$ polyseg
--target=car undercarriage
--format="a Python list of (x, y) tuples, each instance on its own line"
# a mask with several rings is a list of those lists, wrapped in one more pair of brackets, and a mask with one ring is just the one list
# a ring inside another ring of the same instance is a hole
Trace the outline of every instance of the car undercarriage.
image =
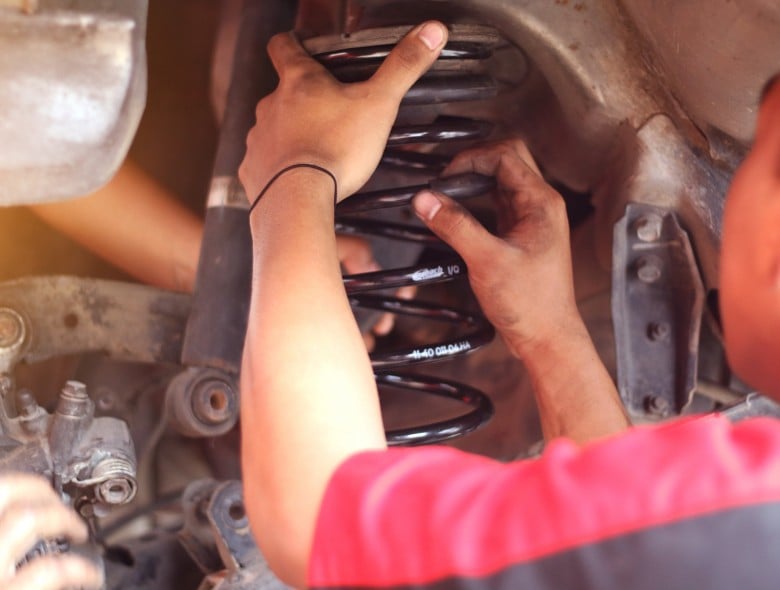
[[(425, 18), (436, 18), (450, 26), (450, 42), (438, 62), (405, 97), (380, 167), (361, 193), (337, 207), (336, 231), (369, 238), (383, 271), (343, 277), (358, 324), (367, 328), (383, 311), (397, 314), (396, 328), (370, 354), (380, 388), (389, 444), (445, 443), (507, 461), (533, 453), (540, 435), (529, 380), (482, 315), (467, 285), (465, 264), (410, 215), (410, 198), (422, 187), (433, 187), (458, 199), (493, 231), (500, 223), (489, 197), (495, 181), (476, 174), (439, 178), (452, 155), (475, 143), (519, 136), (526, 141), (547, 180), (565, 197), (571, 225), (575, 288), (580, 311), (634, 423), (655, 422), (689, 414), (721, 411), (737, 419), (760, 414), (780, 415), (778, 407), (739, 379), (726, 363), (718, 312), (718, 256), (724, 203), (730, 180), (750, 145), (762, 86), (779, 69), (780, 7), (774, 0), (703, 1), (699, 0), (298, 0), (229, 0), (222, 3), (214, 29), (212, 94), (220, 125), (205, 203), (204, 232), (194, 293), (185, 295), (121, 280), (63, 275), (21, 276), (0, 282), (0, 469), (40, 473), (92, 525), (92, 551), (105, 565), (109, 590), (281, 588), (252, 540), (242, 502), (238, 445), (240, 364), (249, 304), (251, 257), (247, 199), (237, 174), (257, 104), (278, 82), (264, 49), (273, 33), (294, 29), (310, 54), (345, 83), (368, 78), (400, 36)], [(0, 203), (9, 206), (55, 201), (90, 192), (110, 179), (128, 153), (146, 102), (147, 1), (143, 0), (4, 0), (0, 12), (0, 103), (8, 121), (0, 130)], [(188, 36), (186, 5), (175, 4), (182, 28), (155, 34)], [(411, 285), (418, 290), (414, 300), (398, 299), (394, 291)]]

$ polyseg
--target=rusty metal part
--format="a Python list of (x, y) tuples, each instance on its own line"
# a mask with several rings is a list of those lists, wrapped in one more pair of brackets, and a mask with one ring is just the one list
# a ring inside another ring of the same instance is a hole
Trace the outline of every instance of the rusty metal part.
[(169, 420), (180, 433), (192, 437), (210, 437), (222, 435), (232, 429), (238, 418), (239, 410), (238, 389), (233, 377), (219, 370), (190, 367), (171, 380), (166, 393), (166, 404)]
[[(656, 419), (682, 412), (689, 403), (696, 388), (699, 335), (704, 302), (704, 290), (688, 236), (681, 227), (674, 212), (643, 204), (630, 204), (624, 218), (615, 226), (612, 306), (617, 352), (618, 389), (629, 412), (634, 417)], [(650, 242), (642, 232), (648, 220), (661, 219), (658, 238)]]
[(241, 482), (237, 481), (218, 482), (213, 480), (199, 480), (190, 484), (182, 496), (182, 506), (184, 513), (184, 526), (178, 535), (183, 545), (193, 559), (207, 576), (202, 586), (217, 590), (288, 590), (286, 586), (272, 573), (252, 537), (244, 505)]
[(0, 109), (5, 115), (0, 131), (0, 205), (46, 202), (88, 194), (109, 180), (124, 159), (136, 130), (146, 99), (145, 29), (147, 0), (105, 0), (48, 0), (41, 2), (13, 0), (10, 4), (24, 10), (1, 9), (0, 17)]
[(103, 280), (68, 277), (34, 277), (0, 283), (0, 307), (15, 310), (28, 328), (27, 343), (14, 354), (7, 356), (0, 354), (0, 371), (6, 371), (19, 361), (34, 362), (62, 355), (91, 352), (102, 352), (116, 359), (166, 363), (175, 363), (179, 359), (184, 326), (189, 310), (189, 297), (144, 286)]
[[(137, 491), (135, 450), (126, 422), (115, 418), (94, 416), (94, 405), (83, 382), (69, 381), (62, 388), (54, 414), (50, 415), (38, 405), (31, 393), (23, 390), (16, 393), (17, 417), (8, 416), (5, 403), (0, 400), (0, 422), (3, 436), (16, 443), (10, 449), (0, 450), (0, 469), (31, 471), (53, 480), (56, 489), (67, 497), (78, 498), (94, 505), (94, 510), (98, 512), (131, 502)], [(10, 387), (3, 393), (6, 398), (14, 388)]]

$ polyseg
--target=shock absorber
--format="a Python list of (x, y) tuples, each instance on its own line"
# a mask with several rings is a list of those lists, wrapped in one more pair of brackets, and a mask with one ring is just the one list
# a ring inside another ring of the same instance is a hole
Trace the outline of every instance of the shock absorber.
[[(400, 116), (391, 132), (379, 171), (390, 169), (411, 176), (428, 175), (425, 182), (362, 192), (339, 204), (336, 210), (336, 230), (340, 233), (376, 236), (440, 250), (434, 262), (344, 277), (344, 283), (352, 306), (462, 326), (463, 332), (456, 337), (425, 345), (372, 353), (371, 359), (378, 385), (454, 399), (470, 407), (470, 411), (455, 418), (386, 432), (389, 445), (414, 445), (436, 443), (472, 432), (489, 421), (493, 414), (493, 404), (485, 394), (467, 385), (435, 377), (409, 373), (400, 369), (411, 365), (448, 359), (472, 352), (493, 340), (493, 328), (482, 315), (432, 303), (405, 300), (371, 292), (412, 285), (417, 286), (465, 278), (466, 265), (429, 231), (418, 226), (375, 219), (366, 214), (381, 209), (408, 206), (413, 196), (422, 189), (432, 189), (459, 200), (482, 195), (495, 187), (494, 178), (476, 174), (467, 174), (438, 178), (450, 157), (411, 148), (483, 139), (492, 132), (492, 123), (469, 118), (437, 115), (441, 104), (494, 98), (498, 91), (498, 84), (484, 72), (483, 64), (500, 38), (493, 28), (471, 25), (450, 26), (449, 41), (431, 70), (404, 97)], [(304, 44), (308, 51), (341, 81), (352, 82), (368, 78), (410, 27), (391, 27), (359, 31), (350, 35), (311, 38)]]

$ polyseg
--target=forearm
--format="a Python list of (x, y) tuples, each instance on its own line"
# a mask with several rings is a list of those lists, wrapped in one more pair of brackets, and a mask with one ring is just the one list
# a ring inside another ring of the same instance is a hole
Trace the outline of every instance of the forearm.
[[(314, 530), (320, 501), (332, 473), (345, 458), (358, 451), (385, 448), (384, 434), (372, 370), (363, 342), (346, 298), (339, 269), (333, 225), (333, 184), (322, 172), (303, 169), (286, 173), (275, 182), (251, 216), (254, 250), (254, 270), (251, 309), (242, 372), (242, 395), (243, 469), (250, 517), (259, 545), (279, 573), (304, 571)], [(304, 582), (293, 573), (290, 582), (300, 585)], [(290, 566), (290, 555), (299, 566)]]
[(546, 442), (558, 437), (569, 438), (579, 443), (583, 443), (619, 432), (630, 425), (614, 383), (603, 364), (581, 319), (577, 318), (567, 325), (565, 331), (529, 350), (525, 349), (515, 353), (524, 363), (530, 375)]
[(202, 233), (202, 222), (141, 169), (127, 161), (108, 185), (88, 196), (64, 202), (33, 206), (32, 210), (47, 223), (140, 281), (162, 288), (187, 292), (193, 290)]

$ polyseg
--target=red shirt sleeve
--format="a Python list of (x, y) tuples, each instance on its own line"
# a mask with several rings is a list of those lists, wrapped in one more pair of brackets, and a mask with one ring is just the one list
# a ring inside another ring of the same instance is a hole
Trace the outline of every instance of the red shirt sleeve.
[(513, 564), (535, 560), (576, 546), (698, 515), (759, 502), (780, 501), (780, 425), (772, 419), (755, 419), (733, 427), (725, 418), (712, 416), (655, 427), (635, 428), (619, 436), (580, 448), (566, 440), (553, 441), (540, 459), (505, 464), (445, 447), (398, 449), (360, 454), (348, 459), (332, 477), (321, 507), (310, 563), (309, 584), (312, 588), (422, 585), (453, 577), (476, 577), (489, 575)]

